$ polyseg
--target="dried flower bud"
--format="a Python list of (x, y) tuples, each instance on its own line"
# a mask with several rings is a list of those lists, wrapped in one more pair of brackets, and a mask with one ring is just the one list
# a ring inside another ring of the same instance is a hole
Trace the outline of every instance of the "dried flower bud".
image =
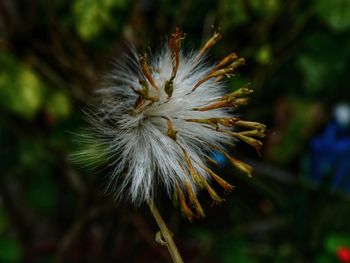
[[(229, 193), (234, 187), (209, 168), (207, 162), (218, 164), (207, 156), (214, 150), (222, 152), (232, 165), (250, 176), (253, 168), (231, 156), (225, 149), (238, 139), (252, 146), (260, 152), (262, 144), (259, 139), (264, 137), (266, 128), (264, 124), (242, 120), (236, 117), (224, 108), (235, 108), (248, 103), (247, 96), (253, 91), (245, 86), (226, 95), (224, 78), (232, 76), (240, 65), (244, 64), (245, 60), (232, 53), (220, 60), (216, 65), (210, 66), (205, 61), (205, 54), (222, 36), (216, 32), (212, 36), (197, 53), (184, 54), (181, 47), (184, 36), (183, 32), (177, 29), (162, 52), (148, 60), (147, 54), (138, 57), (134, 55), (119, 61), (119, 65), (110, 77), (109, 81), (110, 85), (102, 90), (103, 100), (97, 112), (89, 116), (95, 136), (86, 137), (86, 143), (94, 148), (98, 142), (102, 150), (99, 154), (107, 160), (113, 169), (110, 179), (109, 188), (113, 190), (117, 197), (128, 196), (135, 205), (152, 200), (155, 186), (162, 185), (178, 204), (184, 214), (190, 221), (196, 218), (203, 218), (205, 214), (197, 196), (197, 191), (205, 189), (216, 204), (224, 201), (209, 183), (216, 183)], [(83, 151), (76, 156), (87, 162), (93, 159), (88, 153), (94, 154), (95, 151)]]

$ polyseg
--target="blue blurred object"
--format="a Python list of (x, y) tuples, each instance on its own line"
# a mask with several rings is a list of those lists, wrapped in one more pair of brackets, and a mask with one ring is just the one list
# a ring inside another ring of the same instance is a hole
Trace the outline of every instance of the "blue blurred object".
[(341, 190), (350, 193), (350, 135), (349, 122), (346, 117), (347, 115), (346, 110), (350, 114), (350, 109), (343, 105), (340, 105), (335, 110), (335, 120), (328, 123), (323, 134), (320, 136), (314, 138), (311, 142), (311, 172), (312, 180), (316, 182), (321, 182), (324, 178), (324, 176), (329, 175), (331, 176), (331, 186), (333, 190)]
[(221, 153), (217, 151), (216, 151), (212, 153), (210, 157), (215, 161), (220, 164), (220, 166), (224, 167), (227, 163), (227, 160), (225, 156)]

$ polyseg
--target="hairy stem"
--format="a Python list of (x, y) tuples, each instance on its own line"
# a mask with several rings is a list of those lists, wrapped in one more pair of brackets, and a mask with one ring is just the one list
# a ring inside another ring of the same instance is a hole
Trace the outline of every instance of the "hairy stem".
[(183, 263), (183, 260), (172, 237), (172, 235), (163, 219), (160, 214), (152, 199), (148, 203), (148, 205), (153, 216), (160, 230), (165, 241), (167, 247), (172, 258), (174, 263)]

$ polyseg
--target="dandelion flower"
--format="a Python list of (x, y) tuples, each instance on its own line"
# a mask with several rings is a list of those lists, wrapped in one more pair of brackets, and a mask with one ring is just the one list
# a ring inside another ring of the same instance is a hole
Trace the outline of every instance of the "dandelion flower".
[[(170, 196), (176, 199), (183, 212), (190, 219), (204, 217), (204, 213), (196, 194), (201, 189), (206, 190), (215, 203), (224, 201), (214, 190), (210, 184), (216, 183), (226, 191), (232, 190), (233, 186), (212, 171), (207, 164), (215, 162), (210, 157), (214, 151), (219, 151), (237, 168), (250, 175), (252, 170), (250, 166), (230, 156), (226, 149), (234, 144), (235, 140), (240, 140), (252, 146), (259, 152), (262, 144), (259, 139), (265, 135), (265, 126), (259, 123), (242, 120), (234, 115), (234, 111), (237, 107), (247, 104), (247, 96), (253, 91), (246, 86), (229, 93), (225, 89), (225, 78), (233, 76), (240, 65), (244, 64), (245, 60), (232, 53), (215, 64), (210, 64), (206, 59), (206, 52), (222, 37), (216, 31), (199, 51), (185, 52), (181, 47), (185, 35), (178, 28), (170, 38), (167, 44), (158, 54), (149, 57), (145, 54), (138, 56), (134, 53), (117, 63), (116, 68), (108, 76), (108, 85), (101, 90), (102, 102), (95, 113), (89, 115), (94, 132), (93, 142), (103, 150), (102, 156), (106, 159), (113, 170), (109, 178), (109, 188), (113, 189), (117, 197), (125, 196), (137, 205), (152, 200), (157, 186), (162, 186)], [(87, 151), (77, 154), (83, 158), (88, 158)]]

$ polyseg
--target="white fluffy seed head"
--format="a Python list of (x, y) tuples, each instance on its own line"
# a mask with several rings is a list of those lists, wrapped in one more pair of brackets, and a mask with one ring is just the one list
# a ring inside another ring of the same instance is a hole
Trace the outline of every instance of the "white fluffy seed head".
[[(197, 188), (205, 188), (215, 201), (221, 200), (209, 185), (210, 177), (214, 179), (227, 190), (232, 187), (208, 169), (206, 163), (213, 150), (223, 150), (225, 145), (231, 145), (234, 139), (232, 125), (222, 125), (220, 121), (234, 120), (232, 113), (233, 101), (237, 104), (244, 104), (242, 99), (235, 101), (238, 95), (231, 95), (231, 100), (225, 97), (225, 87), (220, 78), (231, 73), (237, 65), (235, 53), (222, 64), (210, 65), (202, 55), (212, 39), (198, 52), (183, 53), (180, 48), (181, 32), (177, 30), (168, 46), (164, 47), (161, 52), (149, 58), (137, 56), (135, 52), (116, 62), (115, 68), (107, 77), (107, 86), (100, 90), (103, 99), (96, 112), (89, 115), (95, 136), (87, 138), (88, 143), (103, 149), (103, 152), (96, 150), (109, 164), (113, 171), (109, 178), (109, 186), (118, 198), (127, 195), (135, 205), (152, 199), (158, 185), (162, 185), (170, 196), (176, 194), (182, 208), (188, 217), (193, 217), (184, 200), (185, 192), (198, 213), (202, 214), (201, 208), (195, 196)], [(91, 147), (79, 153), (77, 157), (89, 161), (91, 154)], [(231, 162), (240, 169), (250, 172), (250, 168), (232, 157)], [(228, 67), (223, 67), (225, 63), (231, 63)]]
[[(214, 83), (214, 79), (203, 83), (199, 89), (191, 93), (192, 87), (213, 69), (202, 60), (198, 61), (194, 59), (197, 54), (193, 52), (186, 55), (181, 54), (180, 62), (177, 74), (173, 81), (173, 93), (170, 99), (164, 90), (165, 83), (171, 78), (173, 68), (170, 49), (165, 47), (163, 51), (151, 59), (150, 67), (154, 70), (152, 76), (159, 88), (160, 97), (158, 101), (147, 107), (138, 113), (134, 114), (134, 105), (138, 96), (131, 87), (136, 88), (140, 86), (139, 80), (143, 79), (137, 56), (132, 56), (116, 64), (116, 68), (108, 77), (110, 86), (102, 90), (104, 100), (98, 114), (93, 123), (99, 129), (99, 133), (104, 135), (108, 153), (114, 160), (114, 169), (111, 179), (112, 183), (122, 177), (119, 187), (116, 191), (117, 196), (126, 192), (134, 203), (138, 203), (149, 200), (154, 193), (154, 189), (158, 184), (162, 184), (170, 195), (176, 185), (184, 186), (187, 181), (192, 181), (187, 166), (182, 149), (179, 144), (186, 150), (195, 168), (204, 178), (209, 178), (201, 167), (205, 167), (206, 159), (212, 150), (212, 145), (219, 147), (225, 143), (229, 143), (233, 140), (229, 135), (210, 129), (206, 125), (188, 121), (192, 119), (204, 119), (230, 117), (229, 113), (224, 109), (216, 109), (209, 111), (198, 111), (193, 109), (206, 106), (224, 95), (224, 87), (219, 83)], [(178, 133), (176, 142), (167, 135), (167, 119), (161, 117), (172, 119), (174, 128)]]

